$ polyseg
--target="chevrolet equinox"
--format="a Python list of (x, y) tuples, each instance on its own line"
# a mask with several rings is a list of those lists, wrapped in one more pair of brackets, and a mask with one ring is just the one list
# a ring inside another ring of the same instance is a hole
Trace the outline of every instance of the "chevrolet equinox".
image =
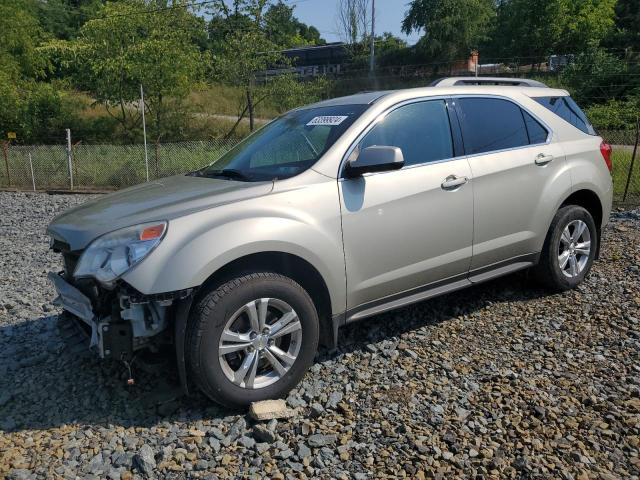
[(169, 343), (176, 352), (179, 379), (185, 391), (194, 385), (216, 402), (233, 407), (286, 395), (301, 379), (313, 361), (319, 344), (336, 345), (339, 326), (527, 268), (546, 286), (556, 290), (572, 289), (584, 280), (599, 252), (601, 232), (607, 221), (612, 202), (611, 147), (601, 139), (568, 93), (530, 80), (508, 79), (448, 78), (425, 88), (357, 94), (295, 109), (267, 124), (214, 162), (198, 171), (145, 183), (91, 200), (56, 217), (47, 228), (52, 250), (62, 253), (64, 271), (48, 274), (58, 294), (56, 301), (63, 309), (62, 318), (83, 328), (100, 357), (130, 362), (139, 351)]

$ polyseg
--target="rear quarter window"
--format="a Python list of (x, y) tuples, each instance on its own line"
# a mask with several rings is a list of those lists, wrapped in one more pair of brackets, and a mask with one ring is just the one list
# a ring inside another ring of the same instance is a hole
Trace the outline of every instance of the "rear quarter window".
[(596, 135), (595, 130), (584, 113), (571, 97), (567, 96), (550, 96), (548, 97), (534, 97), (533, 99), (555, 114), (583, 132), (590, 135)]

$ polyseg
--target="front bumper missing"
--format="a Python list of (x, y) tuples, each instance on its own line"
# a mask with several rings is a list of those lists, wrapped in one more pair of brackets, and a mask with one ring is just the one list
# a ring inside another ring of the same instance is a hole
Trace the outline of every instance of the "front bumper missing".
[(48, 278), (53, 284), (58, 296), (53, 302), (53, 304), (59, 306), (69, 313), (86, 323), (90, 327), (91, 332), (89, 348), (98, 347), (100, 357), (104, 358), (104, 351), (100, 328), (99, 321), (93, 311), (93, 307), (90, 299), (83, 293), (64, 279), (60, 274), (53, 272), (48, 272)]
[[(134, 352), (143, 345), (139, 342), (167, 330), (167, 310), (170, 305), (175, 307), (172, 317), (174, 321), (173, 332), (180, 382), (185, 393), (188, 393), (186, 367), (184, 347), (188, 315), (193, 300), (192, 289), (144, 297), (127, 292), (124, 293), (129, 308), (122, 308), (119, 318), (101, 317), (94, 312), (92, 302), (85, 294), (68, 282), (59, 273), (49, 272), (48, 277), (53, 284), (58, 294), (53, 304), (60, 306), (77, 323), (84, 322), (91, 329), (91, 340), (90, 347), (95, 347), (100, 357), (118, 360), (130, 361)], [(140, 308), (145, 308), (150, 318), (162, 325), (148, 324), (140, 314)], [(136, 339), (136, 330), (139, 334)]]
[(79, 290), (68, 282), (58, 274), (54, 272), (49, 272), (48, 277), (55, 287), (58, 297), (52, 302), (56, 305), (71, 313), (82, 320), (90, 326), (95, 325), (95, 314), (94, 316), (91, 300)]

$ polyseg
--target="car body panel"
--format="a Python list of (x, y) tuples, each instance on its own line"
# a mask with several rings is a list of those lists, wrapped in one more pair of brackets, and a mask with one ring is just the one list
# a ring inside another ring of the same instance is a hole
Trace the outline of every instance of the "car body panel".
[(572, 191), (589, 190), (597, 194), (602, 204), (603, 214), (601, 229), (609, 222), (609, 213), (612, 207), (613, 189), (612, 179), (599, 150), (600, 138), (586, 135), (582, 138), (561, 143), (566, 156), (566, 160), (572, 180)]
[[(540, 251), (544, 242), (550, 221), (550, 212), (555, 213), (556, 200), (571, 191), (571, 177), (564, 156), (564, 152), (560, 145), (552, 141), (551, 143), (515, 149), (507, 151), (470, 156), (469, 161), (473, 174), (474, 204), (474, 233), (472, 271), (505, 259)], [(543, 166), (536, 165), (535, 160), (538, 155), (554, 156), (553, 161)]]
[(106, 233), (122, 228), (138, 224), (173, 219), (216, 206), (265, 195), (273, 189), (273, 182), (249, 183), (181, 175), (170, 177), (145, 183), (96, 198), (70, 209), (55, 217), (48, 227), (48, 232), (69, 244), (72, 251), (84, 248), (94, 239)]
[(418, 165), (396, 171), (368, 174), (358, 178), (340, 180), (343, 231), (348, 290), (347, 295), (349, 309), (386, 296), (467, 272), (471, 261), (473, 232), (473, 201), (472, 186), (468, 183), (453, 191), (444, 191), (440, 185), (450, 175), (471, 178), (471, 173), (467, 160), (458, 158), (450, 160)]
[(144, 294), (167, 292), (199, 286), (218, 270), (233, 261), (248, 255), (264, 252), (277, 252), (295, 255), (311, 264), (325, 279), (334, 311), (345, 311), (345, 276), (339, 203), (336, 181), (310, 170), (295, 177), (278, 182), (270, 194), (256, 198), (250, 198), (194, 212), (171, 220), (165, 238), (149, 257), (124, 275), (122, 279)]

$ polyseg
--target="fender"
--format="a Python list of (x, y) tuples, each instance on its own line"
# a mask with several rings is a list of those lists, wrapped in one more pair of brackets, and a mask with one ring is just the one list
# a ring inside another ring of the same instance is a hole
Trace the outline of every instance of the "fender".
[[(122, 279), (143, 294), (154, 294), (199, 287), (212, 275), (222, 267), (242, 257), (263, 252), (278, 252), (287, 253), (301, 258), (313, 266), (322, 277), (330, 294), (333, 314), (344, 312), (346, 301), (346, 282), (340, 212), (336, 182), (323, 176), (324, 181), (301, 188), (285, 190), (271, 195), (266, 203), (264, 197), (226, 205), (171, 220), (164, 240), (147, 258), (124, 275)], [(333, 196), (336, 202), (327, 202)]]

